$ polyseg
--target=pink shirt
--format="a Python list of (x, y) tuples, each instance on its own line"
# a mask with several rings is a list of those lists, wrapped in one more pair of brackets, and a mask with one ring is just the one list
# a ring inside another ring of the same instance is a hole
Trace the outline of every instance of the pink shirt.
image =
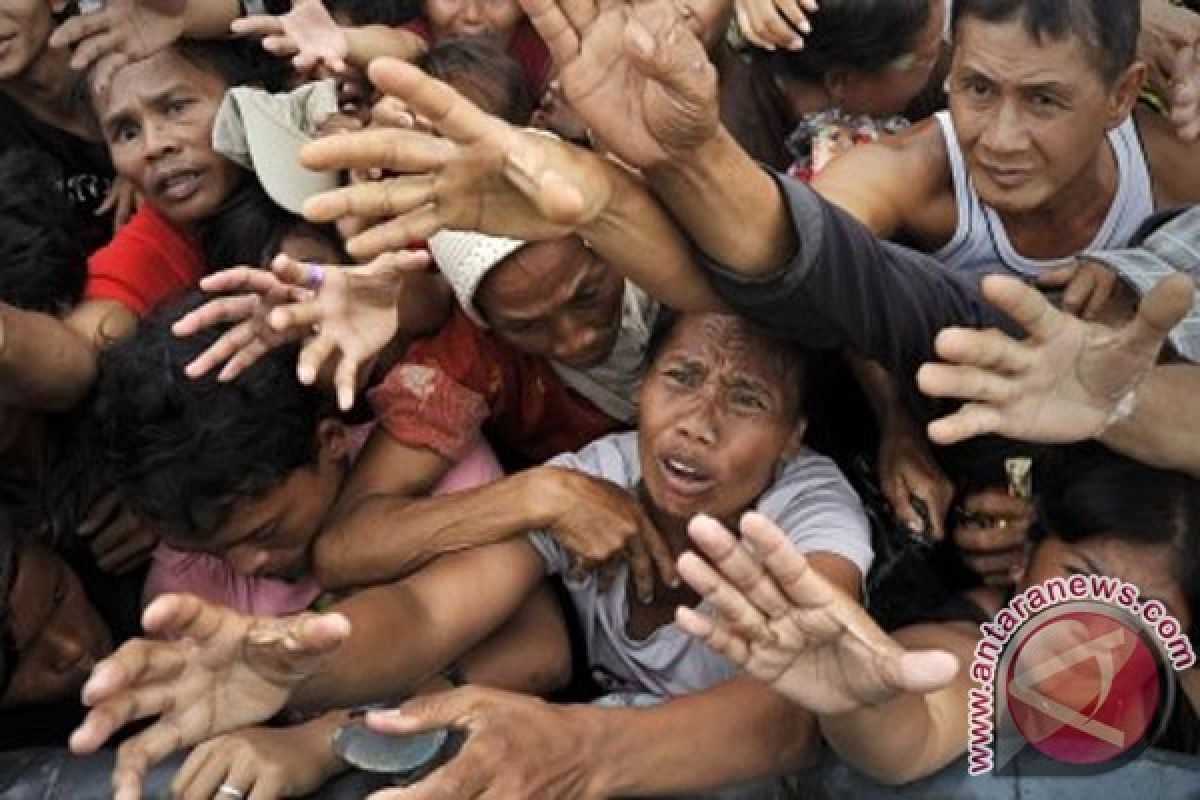
[[(196, 595), (211, 603), (224, 606), (244, 614), (274, 616), (292, 614), (308, 609), (321, 594), (319, 586), (310, 577), (294, 583), (276, 579), (244, 576), (235, 572), (223, 558), (208, 554), (177, 550), (160, 543), (155, 551), (143, 591), (143, 603), (148, 604), (157, 596), (168, 593), (188, 593)], [(448, 471), (432, 490), (433, 495), (447, 494), (477, 487), (492, 482), (503, 475), (503, 471), (489, 445), (481, 438), (472, 449)]]

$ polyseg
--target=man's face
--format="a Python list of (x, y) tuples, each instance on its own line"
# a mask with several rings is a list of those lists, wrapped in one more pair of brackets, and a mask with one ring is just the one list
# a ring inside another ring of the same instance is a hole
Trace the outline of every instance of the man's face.
[(587, 368), (603, 363), (611, 354), (620, 330), (624, 282), (620, 275), (600, 259), (574, 235), (562, 239), (528, 244), (517, 251), (488, 273), (480, 285), (475, 297), (476, 304), (497, 334), (523, 352), (548, 358), (570, 367)]
[(21, 546), (16, 555), (16, 570), (9, 597), (11, 643), (15, 651), (16, 661), (7, 689), (0, 698), (0, 709), (56, 703), (77, 694), (96, 663), (112, 651), (111, 633), (89, 601), (77, 576), (61, 557), (40, 543), (31, 542)]
[(51, 4), (48, 0), (0, 0), (0, 81), (12, 79), (22, 74), (38, 57), (44, 50), (53, 27)]
[(233, 504), (223, 522), (199, 543), (195, 536), (183, 536), (164, 531), (163, 540), (175, 549), (221, 555), (235, 572), (243, 576), (297, 580), (311, 571), (310, 557), (312, 544), (337, 496), (344, 475), (345, 461), (345, 431), (339, 422), (327, 420), (321, 423), (321, 447), (316, 464), (295, 470), (281, 482), (258, 496), (244, 498)]
[(1106, 146), (1106, 132), (1125, 118), (1133, 99), (1124, 79), (1110, 87), (1092, 62), (1080, 37), (1038, 43), (1026, 33), (1020, 19), (996, 24), (966, 17), (958, 24), (955, 54), (948, 82), (950, 110), (971, 178), (982, 201), (1001, 212), (1014, 214), (1029, 213), (1056, 202), (1094, 169)]
[(645, 487), (655, 508), (673, 517), (686, 518), (703, 511), (731, 524), (771, 485), (777, 461), (798, 449), (805, 425), (796, 408), (800, 387), (793, 385), (798, 376), (772, 342), (758, 334), (737, 317), (707, 314), (685, 316), (676, 326), (649, 371), (642, 387), (639, 420), (640, 461)]
[(502, 46), (507, 46), (517, 26), (523, 17), (523, 13), (516, 0), (426, 0), (424, 6), (425, 16), (429, 20), (435, 41), (452, 36), (493, 35)]
[(159, 210), (172, 223), (185, 230), (213, 215), (239, 185), (244, 171), (212, 149), (212, 125), (226, 90), (223, 78), (194, 65), (170, 49), (120, 69), (105, 96), (93, 98), (117, 174), (129, 180), (145, 200)]

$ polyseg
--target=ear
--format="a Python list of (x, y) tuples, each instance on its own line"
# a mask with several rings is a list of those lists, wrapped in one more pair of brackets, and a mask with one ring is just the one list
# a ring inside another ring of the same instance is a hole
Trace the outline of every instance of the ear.
[(1108, 110), (1107, 128), (1112, 129), (1121, 124), (1133, 110), (1147, 76), (1147, 70), (1145, 64), (1140, 61), (1135, 61), (1118, 79), (1110, 89), (1107, 102)]
[(807, 416), (801, 414), (797, 419), (792, 430), (788, 435), (786, 444), (779, 458), (789, 461), (798, 455), (804, 446), (804, 437), (807, 429), (808, 421)]
[(318, 442), (318, 464), (323, 465), (329, 463), (340, 464), (348, 458), (349, 452), (349, 445), (346, 427), (340, 420), (329, 418), (321, 420), (318, 424), (317, 432)]

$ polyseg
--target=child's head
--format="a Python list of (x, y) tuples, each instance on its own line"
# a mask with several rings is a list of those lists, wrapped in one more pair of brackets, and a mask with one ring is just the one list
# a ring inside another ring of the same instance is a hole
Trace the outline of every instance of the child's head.
[(79, 241), (70, 205), (58, 184), (61, 177), (54, 161), (40, 152), (24, 149), (9, 151), (0, 157), (0, 185), (5, 189), (0, 194), (0, 301), (22, 309), (59, 314), (71, 308), (80, 300), (87, 274), (87, 255)]
[(246, 172), (212, 148), (213, 123), (227, 89), (234, 85), (277, 83), (279, 71), (261, 65), (271, 59), (251, 58), (242, 42), (184, 42), (145, 59), (119, 69), (107, 91), (92, 91), (92, 102), (117, 175), (126, 178), (142, 196), (176, 226), (189, 231), (216, 212), (242, 183)]
[(778, 463), (799, 453), (807, 421), (804, 414), (806, 355), (798, 346), (768, 336), (740, 317), (720, 314), (689, 314), (665, 320), (650, 345), (651, 362), (641, 389), (639, 420), (639, 452), (644, 485), (655, 508), (675, 518), (687, 518), (703, 511), (732, 525), (772, 483)]
[(184, 374), (184, 367), (228, 330), (220, 326), (183, 339), (171, 334), (170, 324), (204, 299), (194, 295), (175, 307), (153, 316), (138, 328), (136, 335), (107, 349), (101, 358), (98, 378), (90, 401), (82, 451), (90, 456), (88, 465), (132, 512), (157, 527), (164, 540), (175, 548), (223, 554), (241, 574), (295, 577), (307, 572), (309, 547), (339, 490), (347, 459), (344, 426), (332, 416), (332, 405), (319, 390), (301, 385), (295, 377), (296, 346), (273, 349), (234, 381), (220, 384), (212, 375), (193, 381)]
[(416, 64), (432, 76), (450, 85), (481, 109), (514, 125), (525, 126), (529, 124), (533, 113), (533, 105), (521, 66), (489, 37), (453, 37), (439, 41)]

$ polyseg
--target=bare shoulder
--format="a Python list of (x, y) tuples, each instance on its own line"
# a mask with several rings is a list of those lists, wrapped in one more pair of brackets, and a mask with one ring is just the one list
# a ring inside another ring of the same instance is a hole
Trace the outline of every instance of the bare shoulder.
[[(921, 241), (948, 239), (954, 229), (954, 195), (946, 142), (939, 125), (932, 118), (899, 133), (852, 149), (836, 158), (813, 182), (813, 189), (858, 218), (878, 235), (889, 238), (904, 231)], [(947, 199), (950, 205), (951, 219), (945, 220)]]
[(1156, 209), (1200, 203), (1200, 141), (1189, 142), (1179, 138), (1170, 122), (1152, 109), (1139, 107), (1133, 112), (1150, 171)]

